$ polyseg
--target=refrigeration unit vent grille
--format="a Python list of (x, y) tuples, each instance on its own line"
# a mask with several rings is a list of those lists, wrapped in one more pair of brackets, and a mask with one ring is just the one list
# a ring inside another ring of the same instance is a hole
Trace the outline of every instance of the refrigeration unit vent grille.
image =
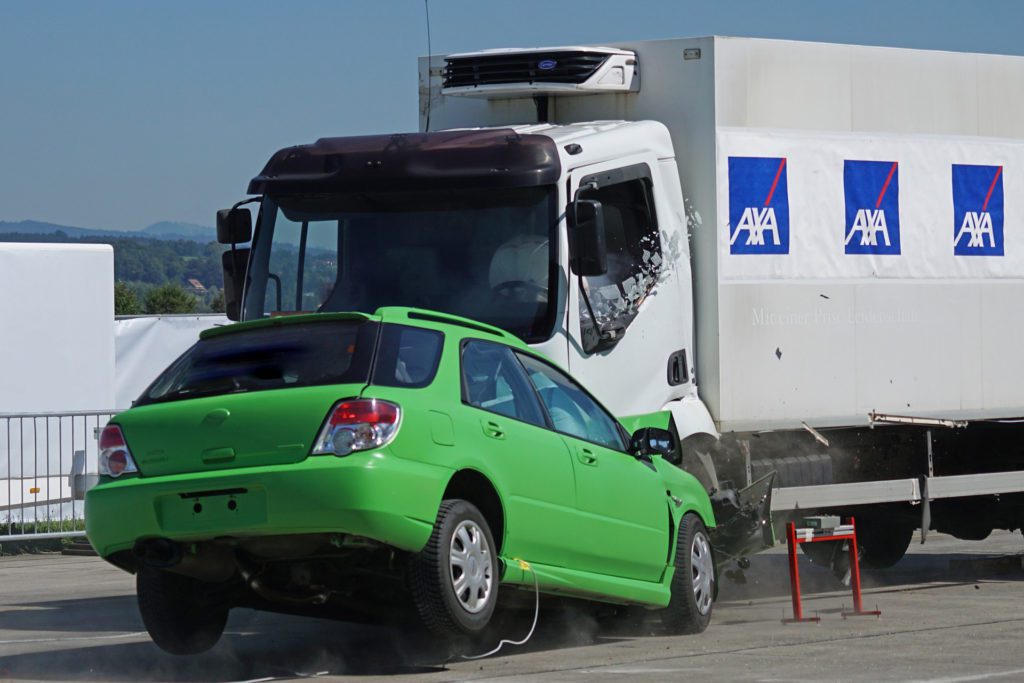
[(443, 76), (443, 88), (450, 88), (487, 85), (500, 85), (518, 83), (552, 83), (583, 84), (610, 58), (609, 54), (589, 52), (561, 52), (506, 53), (493, 55), (475, 55), (447, 58)]

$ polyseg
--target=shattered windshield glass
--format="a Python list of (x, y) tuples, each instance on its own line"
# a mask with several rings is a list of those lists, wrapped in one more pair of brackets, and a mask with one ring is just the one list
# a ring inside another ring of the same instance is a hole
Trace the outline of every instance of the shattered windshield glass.
[(383, 305), (410, 306), (461, 315), (506, 329), (527, 341), (541, 341), (551, 336), (554, 320), (557, 269), (556, 194), (553, 187), (372, 193), (266, 199), (254, 244), (244, 315), (248, 319), (293, 312), (346, 311), (372, 312)]
[(658, 282), (663, 272), (662, 244), (646, 178), (607, 185), (599, 188), (581, 190), (580, 198), (600, 201), (603, 210), (607, 256), (607, 270), (603, 275), (582, 277), (580, 291), (580, 329), (583, 348), (589, 353), (601, 349), (605, 344), (618, 338), (636, 316), (639, 307)]

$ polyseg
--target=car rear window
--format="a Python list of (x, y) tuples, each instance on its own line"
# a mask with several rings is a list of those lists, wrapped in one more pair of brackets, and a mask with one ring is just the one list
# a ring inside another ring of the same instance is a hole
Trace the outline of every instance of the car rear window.
[(416, 388), (424, 387), (430, 384), (436, 374), (440, 360), (444, 336), (441, 332), (427, 329), (393, 324), (384, 324), (381, 329), (377, 355), (372, 381), (374, 385)]
[(284, 324), (279, 326), (264, 327), (202, 339), (165, 370), (137, 401), (137, 405), (207, 396), (293, 387), (367, 382), (379, 324), (371, 322), (342, 320)]

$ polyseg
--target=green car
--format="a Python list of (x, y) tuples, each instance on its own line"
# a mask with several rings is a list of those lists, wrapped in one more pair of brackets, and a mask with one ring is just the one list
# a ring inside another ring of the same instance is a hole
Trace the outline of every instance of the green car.
[(457, 637), (481, 632), (493, 615), (499, 592), (523, 590), (659, 609), (666, 626), (675, 633), (699, 633), (708, 625), (717, 584), (708, 530), (715, 525), (710, 500), (696, 479), (673, 464), (677, 449), (665, 413), (652, 416), (632, 435), (575, 381), (508, 332), (454, 316), (406, 308), (382, 308), (374, 314), (324, 314), (278, 317), (213, 329), (157, 378), (131, 409), (114, 417), (100, 436), (101, 482), (86, 495), (86, 524), (89, 541), (104, 559), (136, 575), (139, 609), (152, 639), (167, 652), (185, 654), (209, 650), (220, 637), (233, 606), (392, 624), (417, 619), (437, 635)]

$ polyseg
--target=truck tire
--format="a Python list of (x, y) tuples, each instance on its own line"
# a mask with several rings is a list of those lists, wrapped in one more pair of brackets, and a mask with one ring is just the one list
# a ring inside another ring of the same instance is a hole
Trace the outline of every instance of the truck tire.
[(804, 555), (808, 557), (814, 564), (831, 569), (837, 552), (844, 553), (842, 541), (827, 541), (829, 542), (805, 543), (801, 543), (799, 546)]
[(207, 596), (203, 582), (180, 574), (143, 567), (136, 576), (138, 606), (144, 625), (155, 644), (168, 653), (178, 655), (188, 655), (202, 653), (212, 648), (219, 640), (225, 628), (229, 610), (225, 604)]
[(445, 639), (477, 634), (487, 626), (493, 614), (497, 600), (499, 577), (496, 547), (487, 521), (474, 505), (460, 498), (442, 501), (432, 534), (425, 547), (413, 560), (410, 570), (410, 587), (417, 610), (423, 623), (429, 631)]
[[(858, 558), (862, 569), (875, 570), (885, 569), (894, 566), (905, 554), (912, 539), (914, 529), (908, 526), (886, 521), (880, 518), (866, 518), (857, 521)], [(837, 577), (843, 578), (848, 570), (846, 542), (840, 541), (833, 542), (802, 543), (799, 548), (813, 563), (833, 570)]]
[(880, 518), (867, 517), (856, 522), (856, 529), (860, 564), (862, 568), (873, 569), (885, 569), (893, 566), (901, 560), (908, 549), (913, 537), (914, 527)]
[(662, 622), (668, 631), (674, 634), (696, 634), (704, 631), (710, 622), (717, 579), (709, 537), (705, 526), (695, 513), (686, 513), (678, 526), (675, 559), (675, 570), (671, 585), (671, 598), (669, 604), (661, 613)]

